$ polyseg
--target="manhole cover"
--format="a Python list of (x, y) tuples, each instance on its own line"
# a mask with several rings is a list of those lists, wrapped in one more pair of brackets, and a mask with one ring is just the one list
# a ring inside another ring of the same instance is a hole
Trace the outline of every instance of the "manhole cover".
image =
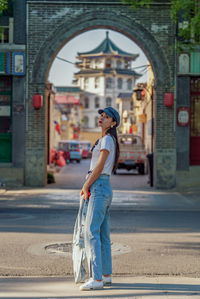
[(70, 242), (68, 243), (64, 243), (52, 244), (45, 246), (45, 251), (46, 249), (47, 253), (52, 254), (61, 254), (72, 253), (72, 243)]
[[(46, 253), (54, 255), (68, 255), (72, 253), (72, 242), (68, 242), (66, 243), (58, 243), (46, 245), (44, 248)], [(122, 244), (118, 243), (111, 243), (112, 256), (113, 255), (118, 255), (130, 252), (131, 250), (131, 248), (127, 245)]]

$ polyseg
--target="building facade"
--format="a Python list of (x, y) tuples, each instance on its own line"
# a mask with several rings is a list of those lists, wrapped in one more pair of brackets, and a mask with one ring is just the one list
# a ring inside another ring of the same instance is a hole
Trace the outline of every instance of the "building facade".
[(200, 48), (196, 47), (192, 52), (179, 53), (178, 58), (177, 81), (176, 123), (176, 139), (177, 161), (177, 184), (180, 188), (191, 187), (195, 187), (199, 186), (200, 166)]
[(154, 110), (155, 102), (155, 92), (154, 87), (155, 81), (153, 72), (150, 63), (147, 69), (147, 82), (142, 83), (138, 83), (134, 89), (133, 98), (134, 120), (133, 132), (141, 137), (145, 146), (146, 151), (148, 154), (154, 152), (154, 145), (155, 141), (154, 136), (155, 127), (154, 129), (155, 117), (155, 108)]
[[(24, 4), (20, 7), (13, 7), (13, 1), (8, 1), (8, 10), (3, 12), (0, 16), (1, 37), (0, 40), (0, 185), (8, 185), (17, 186), (24, 185), (25, 152), (25, 135), (26, 127), (25, 123), (26, 107), (25, 97), (26, 97), (25, 87), (26, 69), (26, 44), (24, 31), (26, 22), (25, 21), (26, 10)], [(15, 18), (17, 13), (19, 18)]]
[[(135, 84), (136, 79), (141, 75), (132, 70), (132, 63), (138, 56), (138, 54), (127, 53), (114, 44), (109, 37), (109, 33), (106, 31), (106, 38), (94, 49), (88, 52), (78, 53), (77, 58), (80, 61), (76, 64), (80, 69), (75, 75), (75, 79), (73, 82), (84, 91), (84, 95), (82, 98), (83, 113), (82, 114), (83, 118), (82, 127), (83, 131), (97, 132), (99, 131), (97, 110), (106, 107), (111, 106), (119, 110), (119, 106), (116, 100), (119, 94), (127, 92), (131, 93)], [(127, 108), (126, 109), (131, 110), (131, 99)]]

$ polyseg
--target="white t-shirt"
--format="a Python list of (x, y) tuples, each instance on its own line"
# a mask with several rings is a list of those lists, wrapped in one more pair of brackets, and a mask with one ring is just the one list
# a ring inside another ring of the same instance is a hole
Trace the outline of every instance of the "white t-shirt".
[(100, 151), (104, 149), (108, 150), (109, 152), (109, 154), (106, 160), (102, 173), (103, 174), (111, 175), (114, 164), (115, 156), (115, 142), (111, 136), (110, 135), (106, 135), (100, 139), (99, 140), (98, 144), (95, 146), (93, 151), (90, 165), (90, 171), (92, 171), (96, 166), (100, 155)]

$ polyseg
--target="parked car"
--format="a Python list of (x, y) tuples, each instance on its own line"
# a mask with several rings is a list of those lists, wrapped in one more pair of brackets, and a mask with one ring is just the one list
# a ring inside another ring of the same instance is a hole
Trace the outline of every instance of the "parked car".
[(144, 147), (144, 145), (140, 136), (131, 134), (122, 134), (118, 135), (120, 154), (118, 161), (118, 169), (127, 169), (125, 170), (137, 169), (139, 173), (140, 174), (144, 174), (145, 172), (147, 162), (146, 153)]
[(82, 157), (83, 158), (87, 158), (91, 157), (90, 151), (91, 147), (91, 142), (89, 141), (79, 141), (79, 145)]
[(80, 163), (82, 156), (81, 158), (81, 154), (79, 146), (79, 142), (75, 140), (61, 140), (58, 145), (58, 149), (64, 151), (64, 156), (65, 158), (70, 160), (70, 162), (75, 160), (78, 163)]

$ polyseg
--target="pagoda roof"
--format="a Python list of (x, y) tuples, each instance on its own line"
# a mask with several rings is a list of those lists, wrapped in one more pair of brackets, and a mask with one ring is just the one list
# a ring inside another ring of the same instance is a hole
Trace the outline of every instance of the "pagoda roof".
[(124, 75), (128, 75), (138, 77), (138, 78), (142, 76), (142, 75), (138, 73), (133, 70), (127, 69), (111, 68), (108, 68), (104, 69), (85, 69), (78, 71), (80, 72), (75, 73), (75, 76), (79, 75), (83, 75), (100, 74), (113, 74)]
[(109, 54), (114, 55), (123, 56), (131, 58), (134, 60), (140, 55), (138, 54), (134, 54), (126, 52), (121, 49), (114, 44), (109, 37), (109, 33), (107, 30), (106, 34), (106, 38), (101, 42), (101, 44), (92, 50), (87, 52), (78, 52), (78, 56), (96, 56), (104, 54)]
[(72, 93), (81, 93), (82, 91), (79, 87), (71, 86), (56, 86), (55, 89), (56, 87), (56, 92), (59, 93), (59, 92)]

